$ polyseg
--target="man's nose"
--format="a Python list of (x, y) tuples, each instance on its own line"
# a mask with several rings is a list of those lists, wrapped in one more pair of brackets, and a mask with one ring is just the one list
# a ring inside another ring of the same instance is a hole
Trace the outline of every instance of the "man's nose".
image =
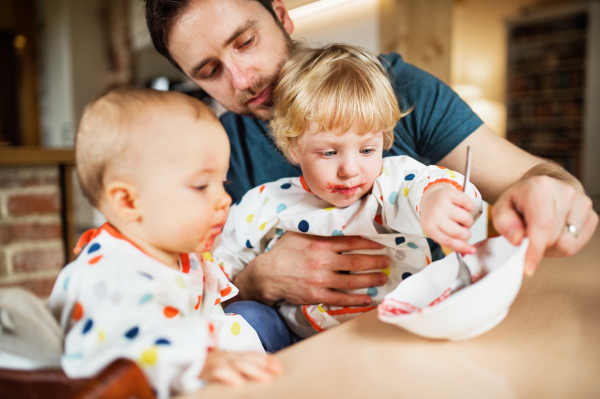
[(228, 66), (230, 71), (232, 86), (237, 90), (242, 91), (251, 88), (254, 75), (254, 71), (252, 67), (238, 63), (232, 63)]

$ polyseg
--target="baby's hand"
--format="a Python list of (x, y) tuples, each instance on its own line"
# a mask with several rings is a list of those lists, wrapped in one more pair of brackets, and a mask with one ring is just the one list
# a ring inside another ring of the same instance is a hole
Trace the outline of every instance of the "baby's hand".
[(209, 382), (218, 382), (233, 386), (238, 386), (242, 385), (248, 381), (263, 382), (268, 382), (283, 372), (283, 367), (280, 360), (270, 355), (265, 355), (254, 352), (226, 352), (215, 350), (208, 353), (206, 362), (200, 378)]
[(423, 231), (426, 235), (440, 244), (463, 254), (470, 254), (475, 253), (475, 248), (466, 242), (470, 237), (470, 228), (473, 223), (473, 218), (470, 212), (474, 206), (473, 202), (468, 196), (449, 184), (443, 183), (438, 183), (428, 188), (422, 196), (420, 204), (420, 218)]

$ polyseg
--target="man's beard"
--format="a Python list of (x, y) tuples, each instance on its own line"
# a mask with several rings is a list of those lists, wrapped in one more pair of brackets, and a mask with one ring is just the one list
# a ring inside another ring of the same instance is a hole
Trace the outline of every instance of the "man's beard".
[(237, 101), (242, 110), (239, 114), (263, 120), (269, 120), (272, 116), (272, 112), (266, 112), (258, 113), (256, 111), (272, 109), (274, 104), (273, 102), (272, 93), (262, 104), (255, 106), (253, 111), (247, 103), (250, 99), (270, 86), (274, 86), (278, 78), (279, 73), (265, 78), (261, 78), (253, 87), (242, 92)]
[[(279, 26), (282, 32), (286, 41), (286, 55), (284, 59), (277, 69), (277, 73), (270, 76), (261, 78), (253, 87), (244, 91), (240, 96), (237, 101), (243, 111), (239, 114), (266, 121), (273, 117), (274, 109), (274, 101), (272, 95), (273, 91), (263, 103), (255, 107), (254, 111), (248, 106), (247, 102), (253, 97), (265, 89), (270, 86), (274, 87), (279, 77), (279, 73), (284, 63), (297, 45), (283, 28), (283, 26)], [(257, 111), (264, 111), (258, 114)]]

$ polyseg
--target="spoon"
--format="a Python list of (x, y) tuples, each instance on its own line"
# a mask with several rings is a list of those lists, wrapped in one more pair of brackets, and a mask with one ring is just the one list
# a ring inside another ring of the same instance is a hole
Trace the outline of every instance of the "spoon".
[[(459, 267), (458, 274), (451, 286), (451, 294), (453, 294), (471, 284), (472, 284), (472, 279), (471, 274), (463, 259), (461, 254), (459, 252), (455, 252), (458, 260)], [(463, 193), (465, 192), (470, 176), (471, 158), (471, 154), (470, 145), (467, 148), (467, 161), (465, 171), (463, 189)]]

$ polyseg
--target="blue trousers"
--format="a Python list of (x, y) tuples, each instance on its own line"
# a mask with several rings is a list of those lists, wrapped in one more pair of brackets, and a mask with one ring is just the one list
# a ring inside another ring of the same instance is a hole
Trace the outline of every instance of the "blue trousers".
[(255, 301), (238, 301), (224, 308), (225, 313), (235, 313), (240, 315), (255, 329), (266, 352), (272, 353), (276, 352), (301, 340), (287, 325), (276, 310), (272, 307)]

